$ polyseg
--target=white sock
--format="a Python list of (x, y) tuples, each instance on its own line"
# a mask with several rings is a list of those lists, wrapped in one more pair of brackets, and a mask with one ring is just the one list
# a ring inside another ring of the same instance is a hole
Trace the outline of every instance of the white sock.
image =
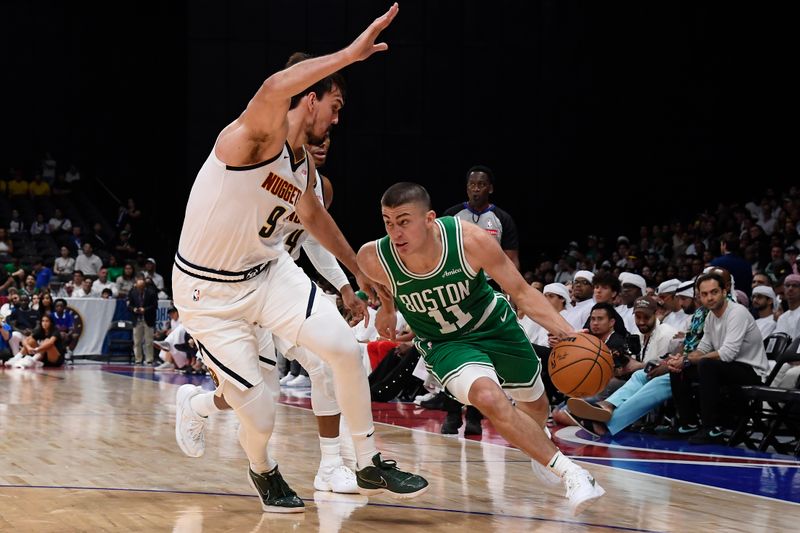
[(565, 473), (575, 470), (580, 470), (580, 467), (574, 463), (568, 458), (562, 454), (559, 449), (552, 458), (548, 461), (547, 466), (550, 470), (560, 477), (563, 477)]
[(215, 393), (212, 391), (201, 393), (196, 395), (191, 398), (190, 403), (191, 407), (199, 416), (206, 417), (220, 411), (214, 402)]
[(353, 441), (356, 453), (357, 462), (357, 466), (359, 470), (373, 465), (372, 460), (374, 456), (378, 453), (374, 441), (374, 428), (365, 434), (352, 434)]
[(321, 456), (320, 465), (341, 464), (340, 449), (340, 437), (336, 437), (328, 438), (319, 436), (320, 444)]

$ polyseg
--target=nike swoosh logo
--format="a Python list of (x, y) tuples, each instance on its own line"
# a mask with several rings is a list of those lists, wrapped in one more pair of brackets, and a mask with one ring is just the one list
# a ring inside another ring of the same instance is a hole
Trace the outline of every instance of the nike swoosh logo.
[(412, 282), (413, 280), (407, 280), (400, 282), (401, 281), (396, 282), (397, 286), (402, 286)]
[(373, 436), (374, 434), (374, 429), (373, 431), (367, 434), (366, 437), (367, 438), (369, 438)]
[(507, 308), (501, 318), (501, 322), (504, 322), (508, 313), (508, 312)]

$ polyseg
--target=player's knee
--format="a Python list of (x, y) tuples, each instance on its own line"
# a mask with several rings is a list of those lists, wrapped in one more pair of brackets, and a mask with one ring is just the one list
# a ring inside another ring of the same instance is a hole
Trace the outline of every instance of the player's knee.
[(509, 402), (498, 385), (488, 378), (480, 378), (474, 382), (470, 388), (468, 395), (471, 404), (477, 408), (488, 417), (502, 413), (504, 407), (510, 406)]

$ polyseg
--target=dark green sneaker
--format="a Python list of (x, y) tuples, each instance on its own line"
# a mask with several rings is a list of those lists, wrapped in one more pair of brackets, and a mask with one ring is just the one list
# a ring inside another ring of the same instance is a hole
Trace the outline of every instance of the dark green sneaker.
[(404, 499), (413, 498), (426, 492), (428, 488), (428, 483), (423, 477), (399, 470), (396, 466), (396, 461), (391, 460), (385, 461), (381, 459), (380, 453), (376, 453), (372, 460), (374, 466), (368, 466), (356, 472), (357, 482), (360, 494), (374, 495), (386, 492), (393, 497)]
[(282, 477), (277, 466), (272, 470), (262, 474), (255, 473), (248, 467), (249, 474), (248, 478), (251, 485), (259, 495), (263, 511), (267, 512), (282, 513), (295, 513), (304, 512), (304, 503), (288, 485)]

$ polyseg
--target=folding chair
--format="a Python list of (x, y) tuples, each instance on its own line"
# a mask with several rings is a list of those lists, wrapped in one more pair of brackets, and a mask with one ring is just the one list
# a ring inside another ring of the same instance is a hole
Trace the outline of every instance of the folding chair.
[(133, 322), (128, 320), (115, 320), (110, 323), (107, 332), (108, 343), (107, 354), (107, 363), (110, 363), (112, 356), (124, 355), (128, 357), (129, 364), (133, 363), (134, 354), (133, 349), (134, 344), (133, 339)]
[[(777, 358), (775, 366), (769, 375), (764, 385), (741, 387), (741, 391), (748, 400), (747, 410), (729, 442), (732, 447), (743, 442), (749, 448), (764, 451), (770, 446), (780, 453), (787, 451), (787, 443), (781, 443), (776, 437), (788, 434), (798, 441), (794, 450), (795, 455), (800, 453), (800, 390), (796, 385), (794, 389), (779, 388), (770, 386), (784, 365), (795, 362), (800, 362), (800, 337), (789, 344)], [(759, 432), (763, 435), (761, 439), (754, 438), (753, 434)]]

